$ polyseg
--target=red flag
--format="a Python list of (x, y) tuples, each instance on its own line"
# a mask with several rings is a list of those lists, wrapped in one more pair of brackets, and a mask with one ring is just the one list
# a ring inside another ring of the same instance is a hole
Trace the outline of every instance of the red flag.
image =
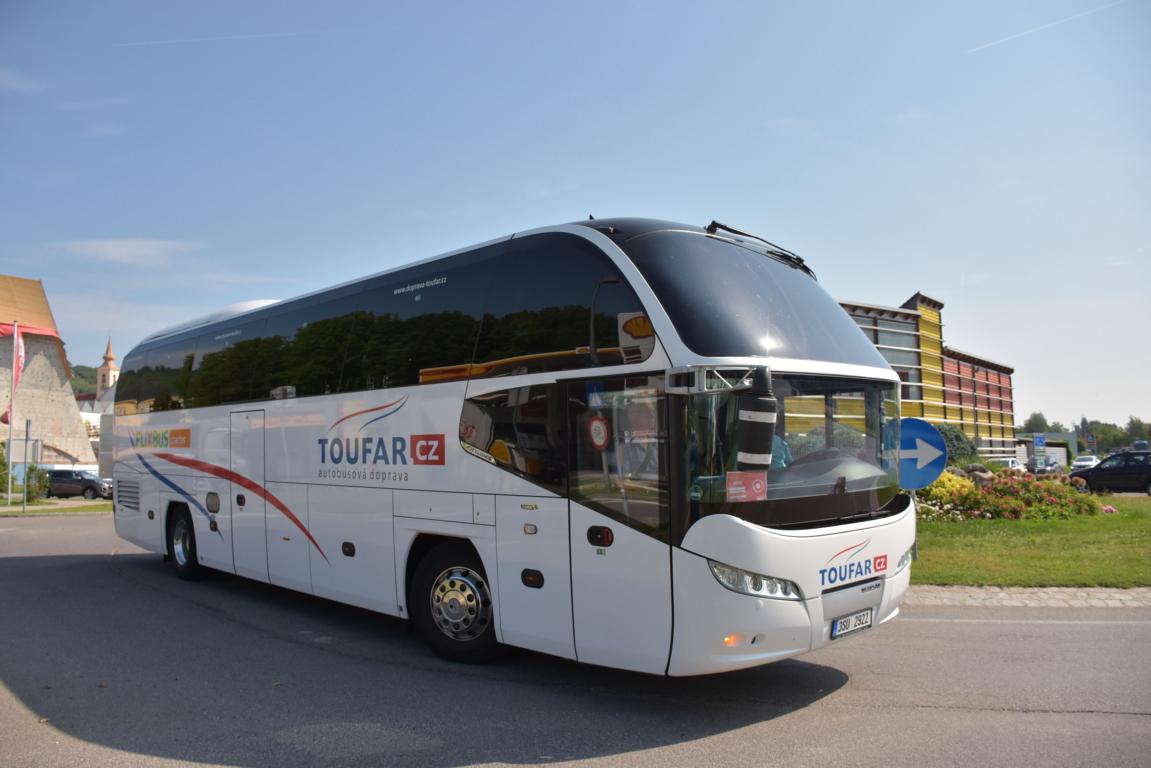
[[(17, 326), (14, 328), (13, 351), (12, 381), (11, 388), (13, 399), (15, 390), (19, 383), (20, 378), (26, 363), (25, 347), (22, 333)], [(10, 402), (8, 407), (0, 417), (0, 423), (4, 424), (8, 424), (11, 416), (12, 406), (12, 402)]]

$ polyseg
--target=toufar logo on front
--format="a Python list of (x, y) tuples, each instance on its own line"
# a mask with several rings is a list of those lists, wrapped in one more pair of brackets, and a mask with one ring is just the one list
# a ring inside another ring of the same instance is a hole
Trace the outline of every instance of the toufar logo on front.
[(888, 556), (885, 554), (868, 557), (859, 557), (870, 544), (872, 540), (869, 538), (841, 550), (831, 557), (824, 568), (819, 569), (820, 587), (828, 587), (877, 576), (886, 572), (888, 565)]

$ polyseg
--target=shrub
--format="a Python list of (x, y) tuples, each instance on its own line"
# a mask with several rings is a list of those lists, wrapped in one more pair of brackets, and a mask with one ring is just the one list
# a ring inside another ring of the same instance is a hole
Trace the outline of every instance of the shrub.
[(967, 435), (959, 428), (949, 423), (936, 426), (943, 437), (947, 451), (947, 460), (949, 464), (958, 465), (965, 465), (979, 460), (975, 445)]
[(1103, 512), (1102, 504), (1093, 496), (1079, 492), (1074, 484), (1065, 476), (1038, 479), (1030, 475), (1021, 476), (1013, 473), (998, 473), (980, 489), (970, 481), (945, 473), (932, 485), (917, 493), (922, 518), (929, 520), (1010, 519), (1067, 519), (1077, 515), (1094, 515)]
[(46, 497), (48, 492), (50, 481), (50, 476), (48, 471), (40, 468), (34, 464), (29, 464), (26, 470), (24, 482), (26, 497), (28, 501), (37, 501)]

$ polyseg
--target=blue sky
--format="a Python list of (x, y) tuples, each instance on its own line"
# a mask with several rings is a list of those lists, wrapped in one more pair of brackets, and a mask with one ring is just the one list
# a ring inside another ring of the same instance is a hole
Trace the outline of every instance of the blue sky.
[(521, 229), (600, 215), (643, 215), (701, 224), (715, 218), (765, 236), (805, 256), (833, 296), (896, 306), (918, 290), (943, 300), (946, 343), (1015, 366), (1017, 422), (1036, 409), (1055, 420), (1151, 418), (1151, 345), (1147, 341), (1151, 243), (1151, 7), (1149, 0), (926, 3), (580, 3), (220, 2), (64, 2), (5, 0), (0, 15), (0, 272), (43, 279), (72, 362), (97, 365), (109, 334), (120, 357), (145, 334), (237, 301), (294, 295)]

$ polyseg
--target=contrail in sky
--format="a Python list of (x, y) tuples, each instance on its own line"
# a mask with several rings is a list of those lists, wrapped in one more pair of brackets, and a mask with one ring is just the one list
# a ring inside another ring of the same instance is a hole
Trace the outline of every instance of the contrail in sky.
[(249, 40), (256, 39), (283, 38), (326, 34), (326, 31), (301, 31), (299, 32), (272, 33), (209, 37), (160, 40), (118, 43), (112, 45), (112, 47), (140, 47), (209, 42)]
[(1020, 38), (1076, 19), (1102, 11), (1126, 2), (1128, 0), (1117, 0), (1115, 2), (1073, 15), (1068, 17), (1044, 24), (1028, 30), (967, 50), (964, 54), (970, 54)]

